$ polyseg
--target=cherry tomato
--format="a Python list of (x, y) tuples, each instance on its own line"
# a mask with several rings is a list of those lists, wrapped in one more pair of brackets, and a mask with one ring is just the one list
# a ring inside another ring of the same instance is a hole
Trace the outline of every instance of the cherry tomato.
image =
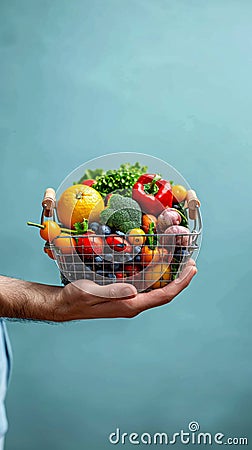
[(52, 242), (56, 237), (60, 235), (61, 231), (60, 227), (56, 222), (49, 220), (42, 223), (42, 224), (44, 227), (44, 229), (40, 229), (40, 235), (42, 238), (43, 239), (49, 242)]
[(55, 247), (59, 248), (62, 254), (71, 254), (75, 252), (75, 248), (76, 244), (74, 239), (66, 233), (64, 233), (62, 232), (59, 236), (54, 239), (53, 243), (55, 246)]
[(141, 267), (139, 265), (131, 264), (125, 264), (124, 266), (124, 270), (127, 276), (132, 276), (138, 273), (139, 271), (140, 273)]
[(159, 260), (160, 258), (160, 253), (158, 248), (156, 246), (153, 250), (148, 247), (149, 246), (144, 246), (141, 251), (141, 263), (145, 266), (152, 262), (153, 261), (155, 262)]
[(144, 231), (140, 228), (135, 228), (130, 231), (128, 235), (128, 240), (130, 243), (131, 244), (137, 246), (145, 244), (146, 238)]
[(126, 252), (130, 253), (132, 249), (128, 242), (123, 238), (115, 234), (116, 235), (110, 235), (106, 237), (106, 241), (109, 246), (110, 246), (112, 250), (119, 252)]
[(96, 180), (92, 179), (87, 179), (89, 180), (85, 180), (81, 183), (84, 185), (86, 185), (92, 187), (96, 182)]
[(185, 200), (187, 195), (187, 191), (185, 187), (181, 185), (176, 185), (172, 186), (173, 199), (173, 203), (179, 203)]
[(148, 214), (144, 214), (142, 217), (142, 228), (147, 235), (149, 231), (149, 227), (151, 223), (154, 223), (155, 228), (154, 229), (154, 233), (156, 230), (157, 219), (154, 215)]
[(122, 272), (117, 272), (116, 275), (117, 280), (118, 279), (122, 279), (126, 278), (126, 274)]
[(101, 255), (103, 252), (104, 243), (102, 238), (97, 236), (94, 232), (89, 231), (82, 236), (78, 238), (77, 249), (78, 253), (82, 255), (85, 258), (89, 259), (94, 255)]

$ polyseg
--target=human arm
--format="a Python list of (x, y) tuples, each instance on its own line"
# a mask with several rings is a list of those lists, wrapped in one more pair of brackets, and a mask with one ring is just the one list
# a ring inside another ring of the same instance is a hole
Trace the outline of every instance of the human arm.
[(184, 289), (188, 286), (193, 277), (197, 272), (194, 261), (190, 260), (178, 280), (173, 281), (163, 288), (146, 293), (139, 293), (138, 295), (134, 286), (126, 283), (117, 283), (104, 286), (100, 286), (88, 280), (80, 280), (63, 287), (52, 286), (20, 280), (0, 276), (0, 317), (60, 322), (85, 319), (126, 317), (127, 318), (134, 317), (145, 310), (168, 303)]
[(2, 276), (0, 276), (0, 316), (5, 318), (26, 319), (48, 321), (53, 321), (53, 312), (58, 299), (63, 288), (57, 286), (53, 286)]

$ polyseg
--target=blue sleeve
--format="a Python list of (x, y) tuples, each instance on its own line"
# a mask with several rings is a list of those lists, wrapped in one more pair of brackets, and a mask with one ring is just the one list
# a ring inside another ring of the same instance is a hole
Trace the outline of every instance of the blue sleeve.
[(10, 377), (11, 371), (11, 366), (12, 356), (10, 344), (6, 328), (4, 321), (0, 318), (0, 439), (6, 433), (8, 426), (4, 402), (5, 400), (6, 392)]

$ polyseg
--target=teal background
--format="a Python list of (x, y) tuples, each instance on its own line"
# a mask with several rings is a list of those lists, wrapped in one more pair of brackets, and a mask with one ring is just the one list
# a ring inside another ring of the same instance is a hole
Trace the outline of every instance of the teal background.
[(169, 306), (146, 312), (133, 320), (100, 320), (61, 325), (14, 323), (8, 325), (14, 353), (14, 368), (7, 403), (10, 426), (7, 438), (6, 450), (54, 450), (109, 449), (108, 434), (118, 426), (123, 432), (164, 431), (170, 434), (188, 426), (189, 421), (198, 420), (202, 431), (221, 432), (228, 436), (245, 436), (252, 439), (251, 422), (252, 371), (251, 356), (251, 188), (252, 138), (251, 118), (252, 98), (252, 38), (251, 31), (252, 5), (251, 1), (199, 0), (88, 0), (0, 0), (0, 7), (0, 107), (1, 111), (0, 134), (1, 161), (0, 174), (1, 211), (1, 272), (7, 275), (44, 283), (59, 284), (57, 269), (43, 253), (38, 233), (26, 226), (26, 220), (39, 220), (42, 193), (48, 185), (56, 188), (69, 172), (88, 159), (110, 152), (133, 151), (148, 153), (163, 159), (176, 167), (199, 193), (204, 221), (204, 239), (198, 263), (199, 273), (188, 290)]

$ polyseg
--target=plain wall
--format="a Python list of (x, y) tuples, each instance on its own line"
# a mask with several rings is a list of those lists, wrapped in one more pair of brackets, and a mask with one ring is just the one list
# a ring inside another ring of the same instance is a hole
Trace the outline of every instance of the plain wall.
[[(227, 436), (246, 436), (251, 439), (251, 383), (252, 375), (251, 352), (251, 183), (252, 141), (251, 115), (252, 103), (252, 37), (251, 33), (252, 5), (251, 1), (199, 0), (21, 0), (0, 0), (0, 110), (0, 134), (1, 258), (1, 274), (44, 283), (60, 284), (57, 268), (43, 253), (43, 245), (36, 230), (26, 227), (26, 220), (39, 220), (42, 193), (47, 186), (57, 187), (69, 172), (90, 158), (110, 152), (137, 151), (156, 156), (175, 166), (197, 191), (201, 199), (204, 224), (204, 239), (198, 263), (198, 273), (191, 286), (170, 305), (147, 312), (132, 320), (101, 320), (59, 325), (24, 323), (8, 323), (14, 354), (13, 374), (7, 400), (9, 423), (6, 450), (98, 450), (109, 449), (108, 435), (118, 427), (124, 432), (148, 432), (165, 431), (170, 434), (182, 429), (187, 430), (189, 421), (198, 420), (202, 431), (222, 432)], [(133, 448), (129, 443), (121, 448)]]

